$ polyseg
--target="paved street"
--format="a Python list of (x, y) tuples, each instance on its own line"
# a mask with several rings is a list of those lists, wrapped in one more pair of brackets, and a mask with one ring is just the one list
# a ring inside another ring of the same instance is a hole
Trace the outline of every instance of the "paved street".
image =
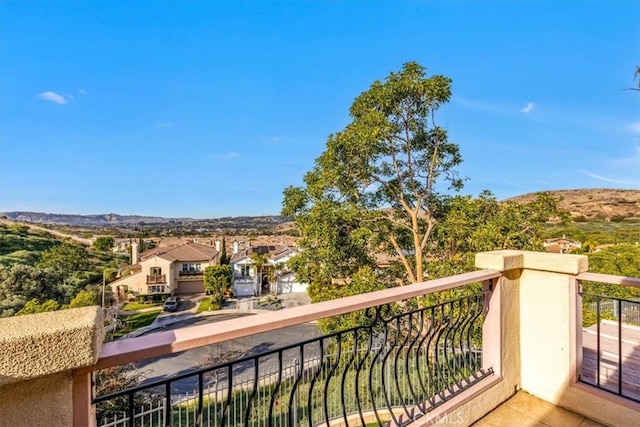
[[(217, 344), (161, 358), (153, 359), (137, 364), (137, 369), (142, 372), (145, 378), (142, 384), (147, 384), (151, 382), (171, 376), (181, 375), (195, 370), (205, 362), (225, 354), (241, 354), (246, 356), (261, 353), (321, 335), (319, 329), (314, 324), (305, 324), (234, 340), (228, 343)], [(241, 321), (243, 317), (250, 315), (236, 312), (206, 317), (195, 317), (165, 326), (164, 330), (170, 330), (190, 326), (209, 324), (213, 327), (220, 321), (234, 319)], [(193, 392), (197, 387), (197, 375), (177, 382), (172, 387), (172, 393)], [(261, 370), (272, 369), (277, 366), (277, 356), (268, 356), (260, 359)], [(252, 376), (252, 365), (234, 369), (234, 375)], [(295, 357), (294, 352), (288, 352), (284, 356), (285, 362), (290, 361)], [(305, 358), (314, 356), (314, 349), (305, 349)]]

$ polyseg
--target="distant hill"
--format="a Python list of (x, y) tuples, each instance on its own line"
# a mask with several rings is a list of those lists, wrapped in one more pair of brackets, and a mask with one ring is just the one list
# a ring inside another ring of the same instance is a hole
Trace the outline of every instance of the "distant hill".
[[(226, 230), (269, 229), (282, 232), (294, 228), (294, 225), (281, 216), (244, 216), (207, 219), (179, 218), (171, 218), (148, 216), (109, 214), (87, 215), (61, 214), (17, 211), (0, 213), (0, 216), (4, 216), (13, 221), (77, 227), (122, 227), (126, 228), (150, 226), (155, 225), (169, 227), (189, 228), (193, 227), (211, 230), (222, 229)], [(559, 204), (561, 208), (570, 212), (573, 217), (598, 218), (606, 219), (640, 217), (640, 190), (598, 189), (580, 189), (578, 190), (555, 190), (547, 192), (560, 200)], [(507, 199), (522, 202), (531, 202), (536, 196), (535, 192)]]
[(124, 229), (153, 230), (157, 232), (162, 231), (188, 233), (224, 232), (237, 233), (270, 230), (274, 230), (286, 220), (282, 217), (277, 215), (252, 217), (248, 216), (227, 217), (208, 219), (180, 218), (169, 218), (148, 216), (108, 214), (90, 215), (59, 214), (32, 212), (5, 212), (0, 215), (12, 221), (36, 224), (41, 224), (47, 226), (101, 229), (105, 230)]
[(46, 224), (51, 224), (75, 226), (108, 227), (112, 226), (133, 225), (142, 223), (151, 224), (160, 224), (172, 221), (179, 221), (192, 220), (188, 218), (172, 219), (157, 217), (146, 216), (109, 214), (87, 215), (45, 213), (16, 211), (17, 212), (5, 212), (0, 214), (5, 216), (12, 221)]
[[(636, 217), (640, 218), (640, 190), (600, 189), (580, 189), (576, 190), (556, 190), (547, 192), (559, 199), (559, 207), (570, 212), (573, 217), (600, 218), (609, 220), (613, 218), (615, 219)], [(523, 195), (507, 199), (525, 203), (534, 200), (537, 193), (530, 193)]]

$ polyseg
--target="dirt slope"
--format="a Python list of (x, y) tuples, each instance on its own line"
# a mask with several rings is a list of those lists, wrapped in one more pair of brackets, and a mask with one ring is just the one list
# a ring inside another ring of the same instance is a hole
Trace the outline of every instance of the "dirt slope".
[[(634, 217), (640, 217), (640, 190), (598, 189), (581, 189), (577, 190), (557, 190), (548, 192), (560, 200), (559, 205), (563, 209), (569, 211), (573, 217), (583, 216), (586, 218), (591, 218), (598, 217), (608, 219), (615, 217), (621, 217), (625, 218)], [(535, 198), (535, 192), (507, 199), (524, 202), (529, 202)]]

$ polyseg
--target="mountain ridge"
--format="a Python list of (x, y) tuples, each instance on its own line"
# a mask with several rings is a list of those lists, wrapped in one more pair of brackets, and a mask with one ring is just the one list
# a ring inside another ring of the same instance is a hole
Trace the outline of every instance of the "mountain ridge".
[[(640, 190), (629, 190), (599, 188), (597, 189), (575, 189), (553, 190), (534, 192), (508, 198), (503, 201), (514, 201), (524, 203), (532, 201), (538, 193), (545, 192), (559, 199), (560, 208), (568, 211), (573, 217), (596, 218), (606, 219), (640, 217)], [(184, 217), (173, 218), (169, 217), (134, 215), (123, 215), (111, 213), (87, 215), (73, 214), (63, 214), (23, 211), (0, 212), (0, 216), (5, 216), (12, 221), (57, 225), (95, 227), (129, 226), (178, 223), (179, 224), (194, 224), (210, 222), (221, 222), (254, 221), (275, 226), (286, 223), (288, 220), (278, 215), (240, 216), (203, 219)]]

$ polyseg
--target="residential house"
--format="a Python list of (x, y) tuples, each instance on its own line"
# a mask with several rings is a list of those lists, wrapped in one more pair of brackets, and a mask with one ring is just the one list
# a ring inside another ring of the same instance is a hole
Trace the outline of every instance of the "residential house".
[(212, 246), (189, 242), (157, 247), (137, 255), (137, 243), (132, 243), (132, 261), (136, 261), (131, 268), (132, 274), (111, 283), (113, 293), (123, 297), (128, 293), (147, 294), (161, 293), (180, 294), (190, 294), (204, 292), (203, 273), (206, 267), (219, 264), (220, 252)]
[(570, 253), (576, 249), (581, 248), (582, 244), (581, 242), (567, 238), (564, 234), (561, 238), (552, 238), (543, 240), (543, 245), (547, 252), (554, 253)]
[[(299, 292), (306, 292), (308, 284), (298, 282), (294, 274), (286, 268), (286, 261), (299, 252), (288, 246), (259, 244), (250, 246), (241, 250), (238, 249), (238, 242), (233, 243), (233, 254), (230, 261), (233, 271), (233, 289), (236, 296), (251, 296), (272, 293), (277, 294)], [(262, 256), (264, 262), (261, 266), (256, 265), (256, 255)]]

